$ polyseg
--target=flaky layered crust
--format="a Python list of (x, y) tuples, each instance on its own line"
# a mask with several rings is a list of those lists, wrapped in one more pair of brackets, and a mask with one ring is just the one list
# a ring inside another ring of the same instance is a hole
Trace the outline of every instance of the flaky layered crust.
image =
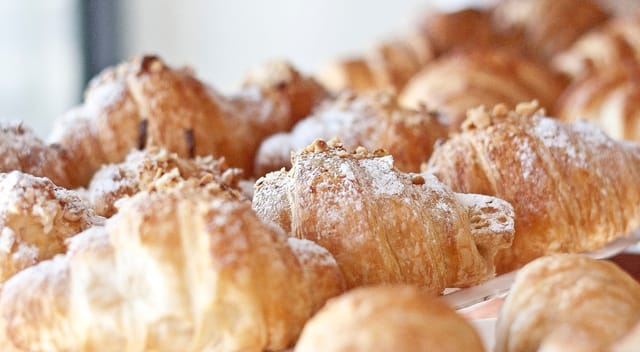
[(380, 286), (376, 287), (359, 288), (333, 299), (307, 323), (295, 348), (296, 352), (324, 351), (328, 352), (423, 351), (484, 351), (480, 338), (470, 323), (436, 297), (413, 286)]
[(497, 256), (498, 272), (506, 272), (519, 267), (539, 256), (560, 252), (577, 252), (595, 249), (640, 227), (640, 191), (636, 185), (640, 175), (640, 147), (635, 144), (614, 141), (592, 125), (582, 122), (569, 124), (545, 117), (536, 105), (522, 104), (512, 111), (503, 106), (496, 106), (492, 112), (481, 109), (471, 111), (461, 133), (435, 149), (427, 167), (443, 182), (458, 192), (470, 192), (491, 195), (507, 200), (513, 205), (516, 213), (515, 236), (512, 246), (499, 252)]
[(0, 295), (0, 321), (2, 344), (21, 351), (43, 350), (184, 351), (218, 350), (229, 351), (255, 351), (284, 349), (294, 342), (304, 323), (330, 297), (343, 291), (344, 281), (335, 261), (326, 250), (308, 241), (287, 238), (281, 230), (258, 219), (248, 203), (215, 184), (200, 185), (194, 181), (186, 181), (172, 188), (152, 193), (143, 192), (121, 202), (119, 212), (107, 221), (105, 228), (96, 227), (77, 236), (68, 253), (25, 270), (6, 282)]
[(246, 88), (236, 95), (227, 97), (216, 92), (195, 77), (189, 69), (173, 69), (154, 55), (135, 58), (114, 68), (108, 68), (92, 81), (85, 95), (84, 104), (68, 113), (50, 138), (66, 148), (70, 159), (67, 167), (73, 185), (86, 185), (95, 171), (103, 164), (121, 162), (132, 149), (141, 149), (149, 145), (160, 146), (183, 157), (206, 156), (224, 157), (231, 166), (244, 168), (250, 174), (253, 164), (254, 155), (261, 141), (270, 134), (290, 128), (295, 122), (309, 113), (311, 106), (324, 97), (324, 90), (311, 80), (302, 76), (289, 65), (278, 62), (271, 63), (262, 69), (265, 73), (253, 73), (248, 79)]
[(543, 107), (551, 108), (565, 86), (565, 80), (542, 65), (513, 52), (484, 50), (455, 54), (443, 57), (424, 67), (406, 86), (400, 96), (401, 104), (414, 108), (424, 105), (441, 111), (448, 118), (451, 130), (458, 131), (466, 116), (467, 110), (483, 105), (490, 106), (501, 103), (513, 106), (519, 102), (537, 99)]
[(603, 130), (606, 134), (615, 139), (622, 139), (640, 142), (640, 82), (637, 75), (640, 74), (640, 65), (636, 64), (626, 67), (610, 67), (609, 69), (594, 73), (587, 78), (572, 85), (566, 90), (556, 107), (556, 115), (563, 120), (571, 122), (581, 120), (587, 120)]
[(420, 164), (428, 160), (436, 140), (446, 138), (448, 134), (448, 127), (441, 116), (436, 112), (406, 109), (399, 106), (395, 95), (386, 91), (366, 94), (344, 93), (335, 100), (324, 104), (309, 117), (299, 122), (291, 132), (275, 134), (263, 142), (256, 157), (256, 175), (263, 175), (268, 172), (291, 167), (291, 153), (301, 150), (318, 138), (328, 140), (338, 137), (347, 150), (354, 150), (360, 145), (372, 150), (382, 148), (394, 156), (395, 164), (400, 170), (418, 172)]
[(335, 257), (343, 272), (350, 287), (371, 284), (409, 283), (422, 286), (428, 291), (438, 293), (447, 287), (462, 287), (476, 284), (494, 275), (493, 258), (497, 250), (510, 245), (513, 228), (512, 208), (509, 204), (496, 198), (477, 195), (454, 193), (429, 174), (405, 174), (394, 168), (392, 157), (379, 151), (372, 154), (361, 148), (351, 155), (341, 146), (319, 140), (294, 157), (292, 170), (272, 173), (258, 180), (252, 206), (264, 220), (274, 221), (294, 237), (310, 239), (328, 249)]
[(640, 284), (613, 263), (595, 260), (584, 256), (573, 254), (560, 254), (539, 259), (529, 264), (519, 271), (509, 295), (502, 307), (496, 329), (496, 352), (517, 351), (604, 351), (628, 332), (640, 318)]

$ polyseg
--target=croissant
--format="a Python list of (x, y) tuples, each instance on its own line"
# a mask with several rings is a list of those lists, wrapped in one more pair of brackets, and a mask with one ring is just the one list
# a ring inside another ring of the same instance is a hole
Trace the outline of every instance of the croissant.
[(640, 62), (640, 14), (630, 17), (614, 18), (580, 37), (570, 47), (554, 56), (551, 65), (558, 70), (572, 77), (577, 80), (610, 68), (626, 64), (636, 64)]
[(628, 332), (625, 335), (622, 339), (615, 343), (611, 350), (614, 352), (635, 352), (640, 344), (640, 321), (638, 321), (632, 329)]
[(40, 261), (52, 258), (55, 255), (66, 251), (65, 239), (70, 237), (94, 225), (102, 223), (103, 219), (95, 215), (92, 209), (73, 192), (54, 185), (49, 179), (34, 176), (17, 171), (7, 173), (0, 173), (0, 283), (5, 281), (17, 272)]
[(499, 31), (494, 28), (489, 12), (481, 9), (464, 9), (456, 12), (431, 14), (423, 19), (417, 29), (411, 34), (391, 40), (383, 41), (364, 55), (334, 61), (326, 65), (319, 75), (319, 79), (330, 91), (337, 92), (346, 89), (359, 92), (391, 87), (398, 91), (424, 66), (436, 57), (452, 51), (482, 48), (509, 47), (513, 40), (508, 33)]
[(68, 113), (62, 122), (58, 124), (50, 138), (67, 149), (70, 159), (66, 166), (73, 178), (71, 184), (85, 186), (102, 164), (121, 162), (132, 149), (142, 149), (148, 145), (161, 146), (184, 157), (213, 155), (218, 158), (224, 156), (231, 166), (240, 167), (251, 173), (255, 153), (261, 140), (273, 133), (288, 129), (299, 119), (307, 115), (311, 106), (324, 97), (324, 91), (317, 83), (301, 75), (287, 64), (280, 62), (271, 63), (261, 71), (252, 74), (247, 82), (247, 87), (238, 94), (228, 97), (222, 96), (197, 79), (189, 69), (173, 69), (153, 55), (135, 58), (114, 68), (108, 68), (90, 83), (86, 93), (84, 104)]
[(383, 148), (393, 155), (398, 169), (406, 171), (418, 171), (421, 163), (427, 160), (437, 139), (447, 138), (448, 128), (441, 117), (435, 112), (409, 110), (399, 106), (395, 95), (384, 92), (357, 95), (350, 93), (342, 94), (335, 100), (320, 106), (311, 116), (300, 121), (291, 132), (272, 135), (263, 142), (257, 154), (255, 170), (257, 175), (263, 175), (268, 172), (290, 167), (291, 152), (302, 149), (318, 138), (328, 140), (337, 136), (347, 149), (354, 149), (361, 145), (370, 149)]
[(372, 90), (391, 88), (398, 90), (402, 88), (411, 77), (433, 58), (434, 54), (429, 39), (417, 31), (401, 38), (383, 42), (369, 50), (364, 56), (336, 60), (327, 64), (321, 71), (318, 76), (319, 81), (332, 92), (338, 92), (342, 90), (348, 90), (358, 92), (364, 92)]
[(460, 287), (476, 284), (494, 275), (493, 257), (498, 249), (510, 246), (513, 230), (513, 210), (508, 203), (493, 197), (453, 193), (429, 174), (403, 174), (394, 168), (392, 157), (379, 151), (372, 154), (361, 148), (351, 155), (341, 145), (318, 140), (293, 157), (291, 170), (271, 173), (257, 181), (252, 205), (261, 218), (276, 223), (292, 236), (311, 240), (326, 248), (333, 254), (343, 273), (349, 287), (373, 284), (408, 283), (424, 286), (426, 290), (439, 294), (445, 287)]
[(242, 171), (238, 169), (228, 168), (224, 159), (215, 159), (211, 156), (192, 159), (186, 159), (161, 148), (151, 147), (141, 151), (134, 150), (127, 156), (125, 161), (119, 164), (110, 164), (102, 167), (93, 177), (88, 189), (90, 203), (97, 214), (106, 217), (112, 216), (116, 211), (115, 202), (123, 197), (133, 195), (141, 191), (157, 185), (157, 180), (170, 172), (176, 171), (180, 179), (194, 178), (199, 180), (203, 179), (209, 182), (213, 179), (218, 183), (237, 188)]
[(422, 104), (442, 111), (450, 120), (450, 126), (453, 131), (458, 131), (465, 118), (467, 110), (481, 105), (492, 106), (499, 103), (514, 105), (522, 101), (538, 100), (542, 106), (551, 108), (565, 86), (565, 80), (542, 65), (513, 52), (495, 50), (491, 51), (478, 51), (455, 54), (443, 57), (428, 65), (411, 79), (400, 95), (400, 104), (414, 108)]
[(470, 323), (439, 299), (413, 286), (381, 286), (355, 289), (329, 301), (326, 306), (307, 323), (295, 348), (295, 352), (320, 351), (332, 352), (345, 351), (355, 352), (392, 351), (484, 351), (480, 337)]
[(636, 77), (640, 73), (639, 66), (630, 66), (625, 68), (611, 69), (596, 73), (583, 80), (577, 82), (569, 87), (558, 102), (556, 108), (556, 115), (560, 118), (567, 121), (575, 121), (581, 119), (587, 120), (600, 128), (612, 138), (631, 140), (640, 142), (640, 83)]
[(496, 352), (519, 351), (604, 351), (626, 334), (640, 318), (640, 284), (613, 263), (592, 259), (586, 256), (575, 254), (559, 254), (534, 260), (518, 272), (515, 282), (501, 310), (496, 327)]
[(71, 186), (70, 178), (66, 170), (63, 166), (66, 162), (66, 154), (58, 145), (48, 145), (35, 135), (33, 131), (20, 123), (16, 123), (0, 122), (0, 172), (8, 172), (16, 170), (36, 176), (50, 178), (57, 186), (68, 188)]
[(537, 257), (558, 252), (576, 252), (593, 250), (640, 227), (640, 188), (636, 187), (640, 175), (640, 145), (613, 141), (598, 129), (584, 122), (569, 124), (543, 116), (536, 104), (520, 104), (513, 112), (499, 104), (489, 113), (483, 108), (471, 110), (462, 132), (435, 149), (426, 168), (456, 192), (469, 192), (491, 195), (510, 201), (516, 213), (515, 234), (512, 246), (499, 251), (496, 257), (498, 272), (506, 272), (517, 268)]
[(609, 15), (593, 0), (500, 0), (493, 10), (493, 23), (502, 31), (514, 33), (514, 35), (520, 37), (525, 51), (545, 61), (550, 59), (555, 54), (567, 48), (583, 34), (596, 27), (608, 19)]
[(258, 219), (248, 202), (240, 200), (236, 194), (212, 182), (202, 186), (195, 180), (191, 179), (157, 192), (141, 192), (119, 203), (120, 210), (101, 227), (94, 227), (73, 238), (68, 253), (24, 270), (5, 282), (0, 295), (0, 344), (22, 351), (45, 350), (100, 351), (193, 351), (210, 350), (233, 351), (255, 351), (284, 349), (295, 341), (305, 321), (331, 297), (343, 291), (344, 281), (335, 261), (327, 251), (310, 241), (287, 238), (281, 230)]

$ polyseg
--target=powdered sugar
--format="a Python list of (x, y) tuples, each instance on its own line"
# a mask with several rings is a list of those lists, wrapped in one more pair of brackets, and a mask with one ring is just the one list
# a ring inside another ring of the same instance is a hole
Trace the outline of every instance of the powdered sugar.
[(528, 139), (518, 139), (516, 156), (520, 163), (522, 176), (526, 181), (534, 171), (534, 161), (535, 153)]
[(330, 254), (328, 250), (312, 241), (306, 239), (288, 238), (288, 243), (289, 245), (296, 255), (301, 264), (304, 266), (310, 263), (321, 266), (338, 266), (333, 256)]
[(586, 157), (583, 151), (577, 148), (575, 144), (570, 139), (566, 126), (561, 125), (559, 121), (554, 120), (550, 118), (540, 118), (533, 129), (534, 133), (553, 154), (563, 153), (568, 157), (569, 161), (577, 164), (582, 167), (586, 167)]
[(397, 171), (393, 170), (393, 157), (389, 155), (383, 157), (372, 159), (363, 159), (359, 160), (359, 165), (364, 168), (371, 179), (373, 190), (376, 195), (396, 195), (402, 193), (405, 186), (403, 182), (399, 179)]

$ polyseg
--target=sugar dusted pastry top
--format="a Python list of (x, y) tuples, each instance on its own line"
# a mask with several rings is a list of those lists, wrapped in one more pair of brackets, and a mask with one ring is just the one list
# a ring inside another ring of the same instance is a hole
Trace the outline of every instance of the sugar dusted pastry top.
[(18, 171), (7, 173), (0, 173), (0, 282), (4, 282), (18, 271), (66, 251), (66, 239), (92, 226), (103, 223), (103, 219), (96, 215), (92, 209), (73, 192), (54, 185), (50, 180), (25, 174)]
[(446, 138), (448, 131), (443, 117), (433, 111), (407, 109), (399, 106), (396, 95), (385, 91), (356, 94), (347, 92), (340, 95), (334, 100), (321, 105), (311, 116), (299, 122), (291, 132), (275, 134), (263, 142), (256, 157), (256, 174), (263, 175), (270, 171), (275, 171), (283, 167), (290, 168), (291, 153), (304, 148), (318, 138), (328, 140), (337, 136), (346, 149), (353, 150), (360, 146), (372, 149), (382, 148), (394, 156), (397, 167), (404, 171), (418, 171), (421, 163), (427, 160), (437, 140)]
[(592, 125), (582, 122), (570, 124), (546, 117), (536, 104), (521, 104), (512, 111), (499, 104), (493, 110), (479, 109), (470, 111), (462, 132), (436, 148), (427, 166), (440, 180), (458, 192), (470, 192), (491, 195), (507, 200), (514, 206), (516, 216), (514, 245), (499, 252), (497, 256), (497, 264), (500, 272), (510, 271), (539, 256), (560, 252), (577, 252), (593, 250), (640, 227), (640, 189), (635, 185), (640, 177), (640, 146), (632, 143), (614, 141)]
[(141, 151), (132, 151), (122, 163), (103, 166), (93, 177), (89, 187), (89, 198), (93, 208), (102, 216), (109, 217), (116, 212), (115, 202), (123, 197), (133, 195), (143, 190), (150, 190), (159, 186), (156, 181), (165, 175), (171, 173), (175, 173), (175, 182), (186, 179), (193, 178), (207, 182), (213, 180), (231, 187), (236, 187), (242, 173), (241, 169), (228, 168), (224, 159), (215, 159), (211, 156), (205, 157), (197, 157), (193, 159), (183, 158), (162, 148), (151, 147)]
[(363, 147), (350, 154), (340, 143), (318, 140), (294, 156), (291, 170), (274, 172), (257, 181), (253, 202), (253, 207), (262, 218), (276, 223), (292, 236), (313, 240), (329, 250), (340, 266), (350, 287), (368, 284), (410, 283), (422, 286), (427, 290), (438, 293), (447, 287), (464, 287), (482, 282), (493, 275), (493, 258), (497, 249), (510, 246), (513, 227), (513, 214), (510, 204), (496, 198), (472, 194), (455, 193), (428, 174), (402, 173), (393, 166), (393, 157), (380, 150), (370, 153)]
[(70, 187), (71, 183), (65, 167), (66, 154), (60, 146), (54, 145), (50, 146), (37, 137), (33, 131), (20, 123), (0, 122), (0, 172), (21, 171), (35, 176), (46, 177), (50, 179), (57, 185), (63, 187)]

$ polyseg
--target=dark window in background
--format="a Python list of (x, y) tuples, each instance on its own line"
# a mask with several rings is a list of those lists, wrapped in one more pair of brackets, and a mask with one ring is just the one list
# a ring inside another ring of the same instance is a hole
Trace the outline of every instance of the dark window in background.
[(121, 56), (120, 51), (121, 46), (119, 42), (121, 25), (118, 19), (120, 1), (114, 0), (85, 0), (80, 2), (81, 32), (83, 63), (83, 80), (84, 86), (93, 77), (106, 67), (116, 64)]

